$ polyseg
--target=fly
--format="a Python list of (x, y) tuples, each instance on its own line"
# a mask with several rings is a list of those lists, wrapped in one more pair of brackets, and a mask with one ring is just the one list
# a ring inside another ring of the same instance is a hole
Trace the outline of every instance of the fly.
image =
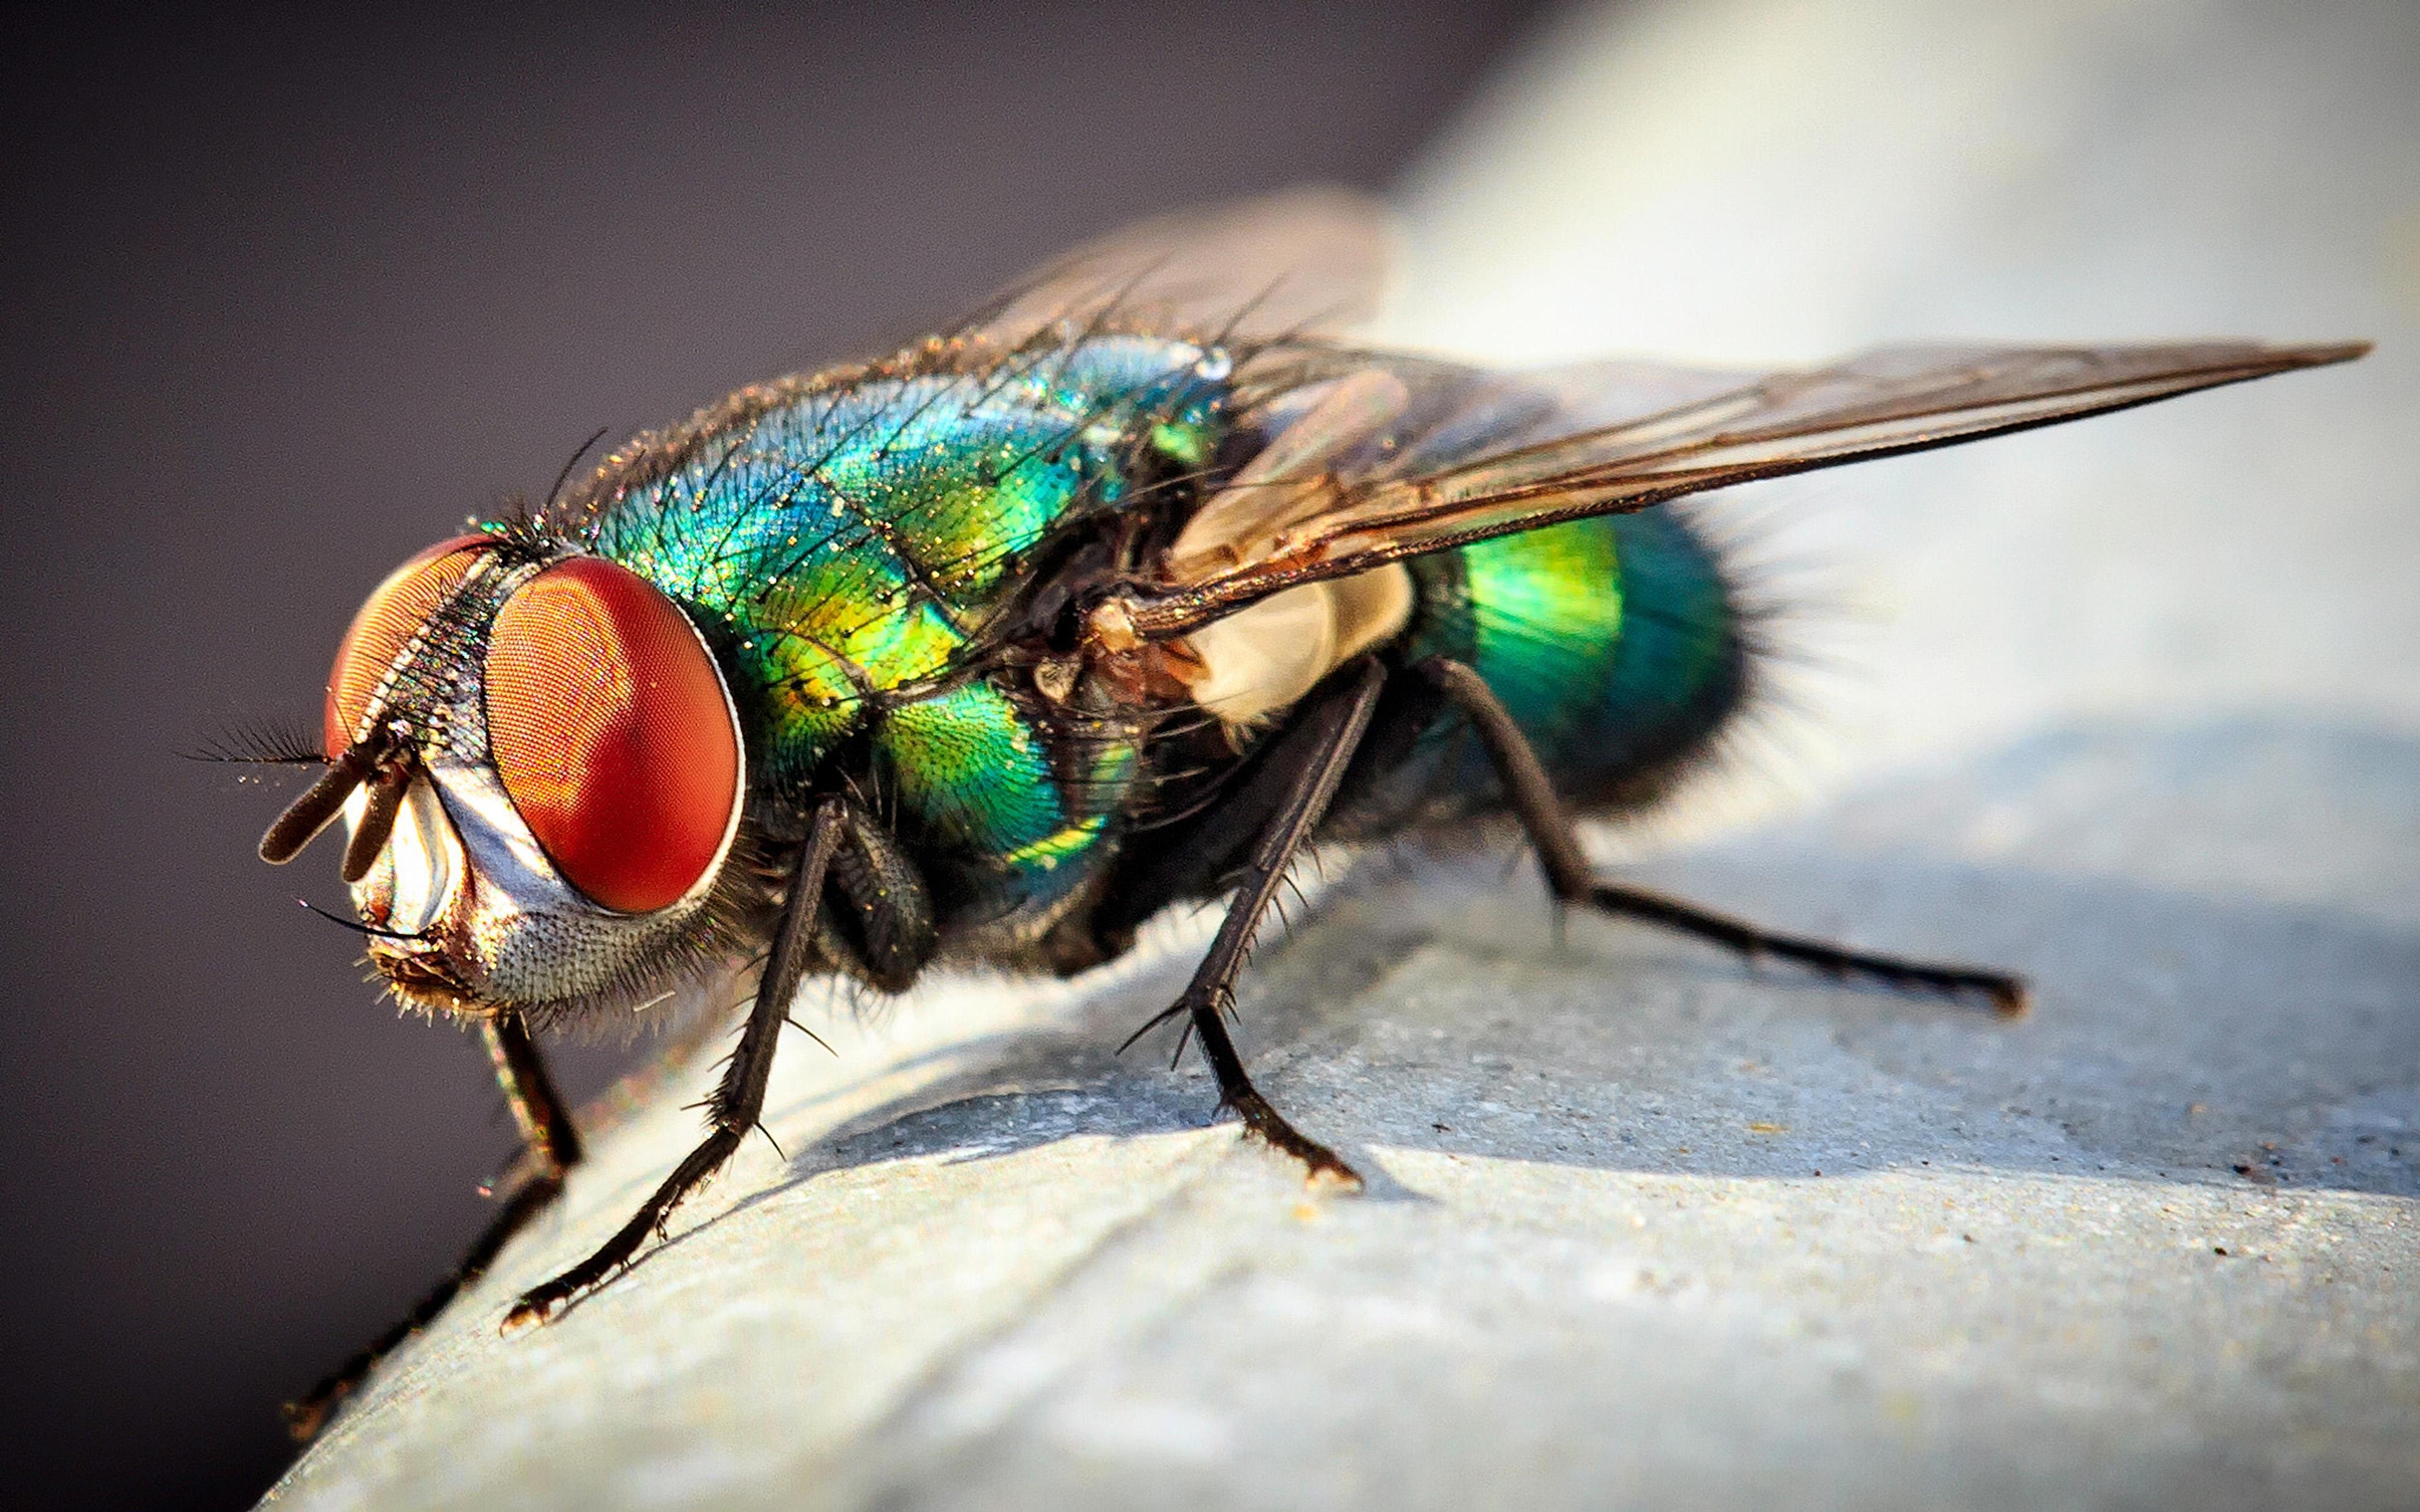
[(1232, 982), (1274, 889), (1304, 848), (1504, 816), (1528, 837), (1555, 898), (1831, 974), (2024, 1010), (2024, 983), (2003, 971), (1901, 960), (1777, 933), (1592, 873), (1572, 816), (1637, 809), (1705, 754), (1758, 673), (1736, 588), (1715, 550), (1666, 501), (1738, 483), (1956, 443), (2359, 356), (2366, 346), (1897, 347), (1813, 370), (1744, 375), (1634, 363), (1506, 374), (1333, 343), (1319, 323), (1355, 309), (1379, 272), (1383, 222), (1363, 200), (1307, 192), (1136, 229), (1055, 265), (970, 321), (882, 361), (761, 384), (618, 449), (541, 510), (431, 546), (375, 588), (340, 643), (325, 692), (318, 779), (267, 831), (260, 855), (283, 864), (342, 816), (343, 867), (372, 964), (400, 1001), (477, 1022), (527, 1143), (527, 1176), (458, 1269), (404, 1323), (288, 1411), (302, 1437), (559, 1193), (582, 1149), (535, 1039), (561, 1024), (643, 1012), (688, 981), (754, 973), (753, 998), (696, 1148), (598, 1252), (518, 1299), (506, 1326), (537, 1321), (619, 1269), (756, 1126), (787, 1005), (808, 975), (837, 975), (896, 993), (939, 962), (1073, 973), (1125, 953), (1146, 918), (1182, 901), (1230, 898), (1221, 927), (1180, 998), (1136, 1033), (1172, 1024), (1198, 1046), (1244, 1127), (1319, 1177), (1357, 1186), (1352, 1168), (1263, 1099), (1228, 1031)]

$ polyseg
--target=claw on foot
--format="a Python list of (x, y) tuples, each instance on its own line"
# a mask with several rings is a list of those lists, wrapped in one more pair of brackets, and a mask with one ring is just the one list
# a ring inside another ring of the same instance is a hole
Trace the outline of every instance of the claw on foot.
[(1331, 1187), (1349, 1193), (1360, 1193), (1366, 1184), (1358, 1173), (1342, 1162), (1331, 1158), (1332, 1164), (1308, 1165), (1305, 1179), (1306, 1186), (1316, 1190)]
[(307, 1443), (317, 1437), (332, 1416), (335, 1408), (349, 1392), (349, 1387), (327, 1395), (283, 1404), (282, 1412), (289, 1436), (298, 1443)]
[(1240, 1115), (1248, 1132), (1282, 1154), (1293, 1157), (1304, 1165), (1306, 1185), (1314, 1188), (1331, 1186), (1357, 1193), (1364, 1188), (1363, 1179), (1334, 1151), (1298, 1133), (1253, 1091), (1228, 1103)]
[(507, 1313), (499, 1327), (500, 1335), (508, 1336), (547, 1321), (562, 1299), (534, 1292), (521, 1297)]

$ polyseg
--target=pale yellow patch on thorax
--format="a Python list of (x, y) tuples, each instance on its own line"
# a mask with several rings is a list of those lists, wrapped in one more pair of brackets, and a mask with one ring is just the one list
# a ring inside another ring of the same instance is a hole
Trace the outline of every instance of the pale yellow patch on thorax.
[(1307, 584), (1280, 592), (1190, 633), (1185, 642), (1201, 674), (1186, 678), (1193, 701), (1231, 727), (1249, 726), (1295, 702), (1338, 666), (1401, 631), (1409, 623), (1415, 595), (1411, 576), (1399, 563), (1356, 576)]

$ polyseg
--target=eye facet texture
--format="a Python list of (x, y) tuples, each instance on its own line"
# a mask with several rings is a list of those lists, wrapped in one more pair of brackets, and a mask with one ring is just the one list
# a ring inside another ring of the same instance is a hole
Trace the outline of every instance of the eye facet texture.
[(603, 907), (634, 914), (662, 908), (690, 891), (719, 860), (737, 805), (741, 745), (719, 671), (680, 609), (644, 579), (610, 561), (582, 557), (550, 565), (507, 599), (494, 622), (484, 670), (489, 745), (499, 775), (519, 813), (565, 880)]
[(408, 641), (472, 569), (477, 550), (493, 545), (487, 535), (470, 534), (444, 540), (421, 551), (395, 570), (374, 589), (356, 614), (340, 644), (329, 677), (323, 709), (323, 751), (333, 762), (349, 748), (373, 694)]

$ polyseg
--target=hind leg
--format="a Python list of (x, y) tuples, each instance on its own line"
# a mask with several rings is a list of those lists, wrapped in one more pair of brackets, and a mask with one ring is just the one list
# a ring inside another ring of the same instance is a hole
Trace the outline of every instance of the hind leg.
[(1591, 872), (1574, 829), (1537, 755), (1504, 705), (1472, 668), (1448, 658), (1429, 658), (1416, 669), (1469, 719), (1506, 791), (1508, 802), (1538, 854), (1550, 887), (1558, 900), (1689, 933), (1750, 958), (1770, 957), (1794, 962), (1834, 978), (1869, 980), (1904, 990), (1983, 996), (2002, 1014), (2020, 1015), (2027, 1006), (2027, 984), (2014, 974), (1970, 966), (1915, 962), (1774, 931), (1652, 891), (1600, 880)]

